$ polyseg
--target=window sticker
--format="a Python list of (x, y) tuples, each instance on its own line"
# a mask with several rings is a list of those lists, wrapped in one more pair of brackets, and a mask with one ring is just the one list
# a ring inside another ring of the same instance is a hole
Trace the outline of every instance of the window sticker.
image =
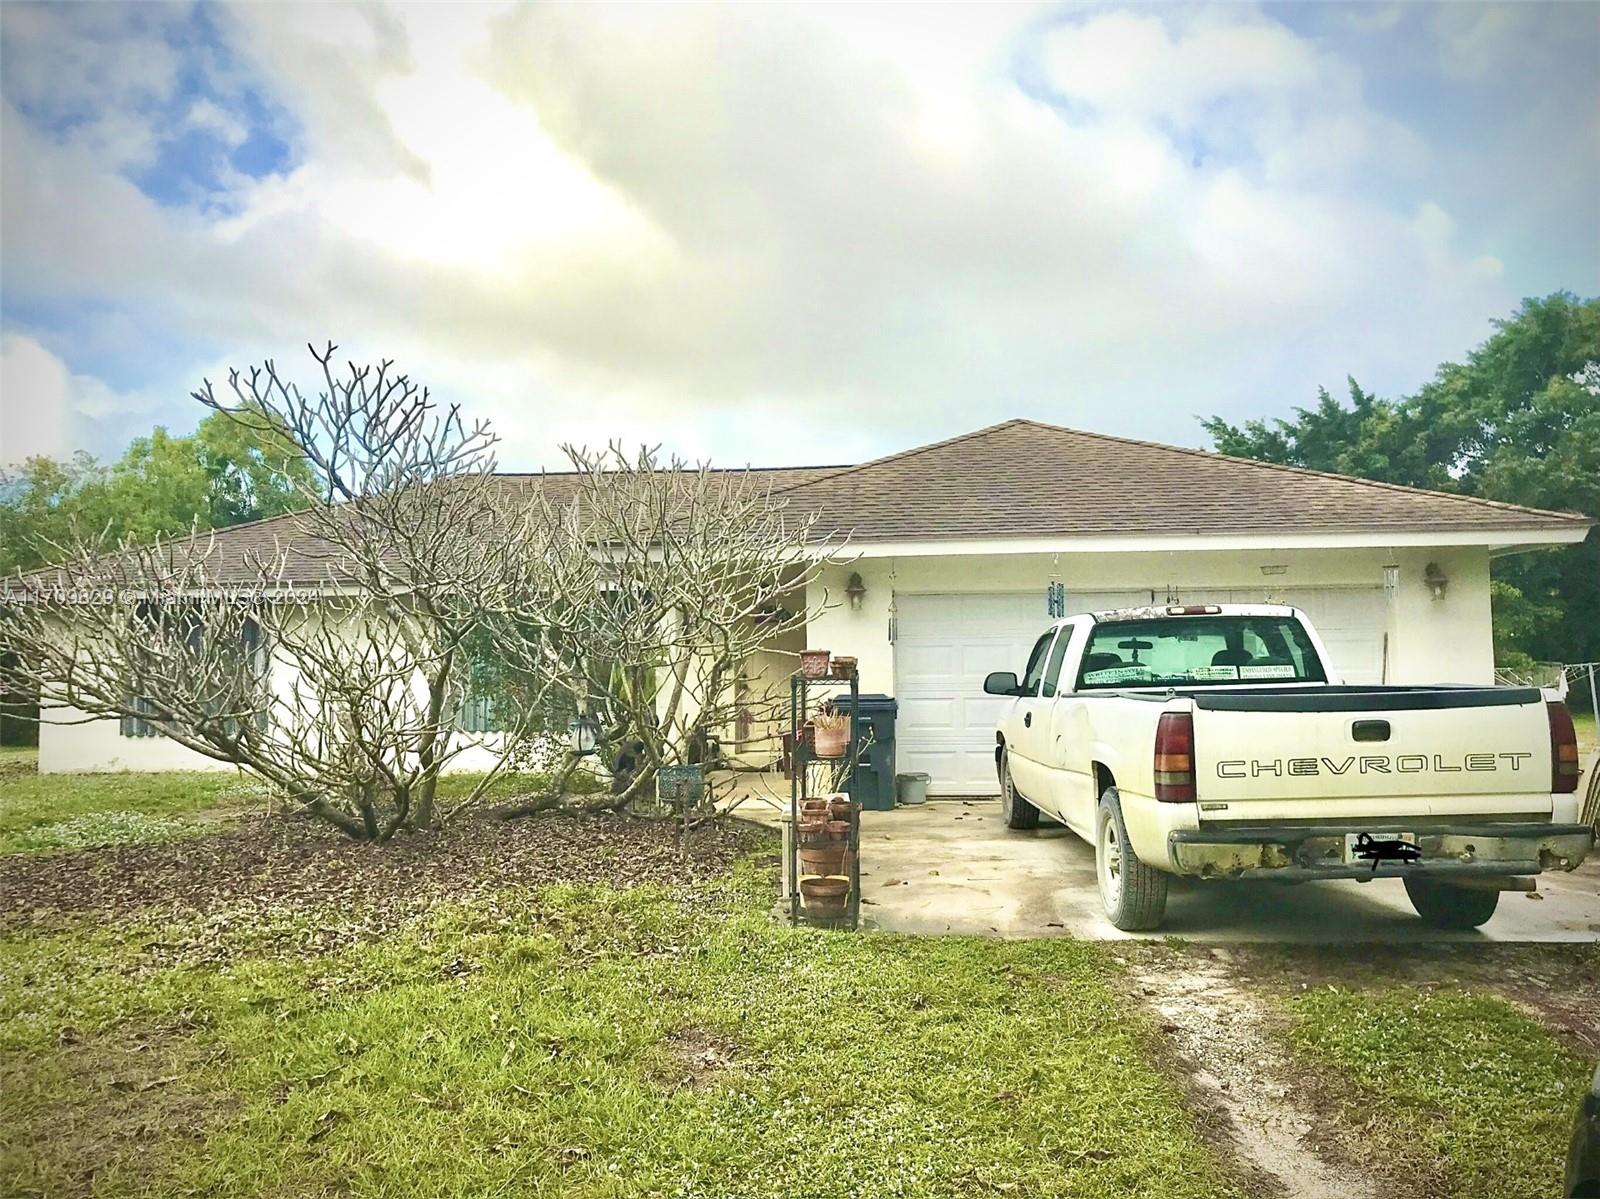
[(1084, 675), (1084, 683), (1089, 684), (1114, 683), (1138, 679), (1146, 679), (1149, 675), (1149, 667), (1142, 665), (1125, 666), (1089, 672)]
[(1296, 671), (1294, 666), (1290, 664), (1243, 666), (1239, 668), (1239, 678), (1247, 680), (1252, 679), (1292, 679), (1296, 677)]
[(1232, 665), (1195, 666), (1189, 673), (1190, 677), (1197, 681), (1237, 680), (1240, 676), (1239, 667)]

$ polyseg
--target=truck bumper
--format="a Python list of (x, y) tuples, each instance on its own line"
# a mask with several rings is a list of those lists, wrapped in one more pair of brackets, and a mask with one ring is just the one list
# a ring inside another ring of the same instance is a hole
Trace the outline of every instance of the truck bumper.
[[(1252, 826), (1171, 830), (1167, 849), (1176, 874), (1208, 878), (1252, 878), (1284, 881), (1401, 877), (1496, 876), (1529, 875), (1552, 869), (1574, 870), (1595, 847), (1595, 829), (1581, 824), (1517, 823), (1405, 827), (1403, 822), (1386, 829), (1370, 825)], [(1376, 836), (1401, 831), (1415, 834), (1422, 857), (1418, 862), (1345, 862), (1345, 836), (1367, 832)]]

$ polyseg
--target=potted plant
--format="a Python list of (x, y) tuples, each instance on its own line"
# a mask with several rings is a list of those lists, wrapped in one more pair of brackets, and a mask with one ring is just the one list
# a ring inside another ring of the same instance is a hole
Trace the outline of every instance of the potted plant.
[(850, 740), (851, 720), (848, 714), (825, 709), (813, 717), (810, 723), (814, 731), (814, 752), (818, 758), (838, 758), (845, 755)]

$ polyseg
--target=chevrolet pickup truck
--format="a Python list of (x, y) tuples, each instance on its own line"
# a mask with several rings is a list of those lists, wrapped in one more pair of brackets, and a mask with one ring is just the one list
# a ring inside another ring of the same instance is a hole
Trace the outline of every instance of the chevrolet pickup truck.
[(1490, 920), (1502, 890), (1531, 891), (1538, 872), (1575, 869), (1594, 847), (1595, 829), (1578, 822), (1578, 754), (1571, 714), (1536, 688), (1457, 686), (1349, 686), (1333, 674), (1319, 636), (1298, 609), (1275, 605), (1194, 605), (1130, 609), (1075, 616), (1054, 623), (1035, 643), (1020, 681), (1012, 671), (989, 674), (984, 691), (1010, 698), (997, 729), (995, 754), (1005, 820), (1012, 829), (1033, 828), (1045, 813), (1094, 845), (1100, 897), (1110, 921), (1123, 930), (1154, 929), (1164, 917), (1170, 876), (1285, 881), (1400, 877), (1419, 916), (1436, 926), (1466, 930)]

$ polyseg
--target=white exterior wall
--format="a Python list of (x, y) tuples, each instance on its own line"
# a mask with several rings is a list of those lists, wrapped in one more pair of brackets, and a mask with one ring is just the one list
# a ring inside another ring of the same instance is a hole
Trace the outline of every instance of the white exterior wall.
[[(1489, 594), (1489, 552), (1486, 546), (1430, 549), (1202, 550), (1191, 551), (934, 555), (894, 558), (866, 558), (826, 571), (807, 598), (814, 605), (826, 600), (831, 606), (807, 629), (807, 646), (858, 657), (862, 691), (894, 693), (895, 682), (894, 648), (890, 640), (891, 601), (894, 594), (974, 593), (1032, 591), (1038, 594), (1040, 630), (1049, 623), (1044, 601), (1047, 584), (1057, 578), (1065, 585), (1070, 603), (1075, 592), (1154, 590), (1157, 602), (1184, 592), (1223, 589), (1258, 592), (1258, 599), (1293, 602), (1296, 587), (1382, 586), (1386, 563), (1399, 565), (1399, 585), (1388, 603), (1389, 683), (1491, 683), (1494, 675)], [(1445, 600), (1433, 600), (1422, 576), (1429, 561), (1437, 564), (1449, 580)], [(843, 592), (850, 572), (858, 570), (867, 589), (859, 612), (850, 609)], [(1262, 566), (1286, 566), (1282, 574), (1263, 575)]]
[[(858, 657), (862, 691), (895, 693), (895, 660), (889, 633), (892, 595), (1033, 591), (1039, 596), (1039, 628), (1046, 626), (1045, 587), (1054, 577), (1065, 583), (1070, 601), (1075, 592), (1154, 590), (1158, 601), (1185, 590), (1234, 589), (1292, 602), (1295, 587), (1380, 586), (1387, 562), (1399, 565), (1399, 584), (1388, 604), (1389, 683), (1490, 683), (1493, 677), (1488, 547), (1399, 549), (1183, 550), (1150, 552), (970, 553), (863, 559), (827, 570), (806, 596), (809, 606), (822, 603), (824, 588), (830, 607), (807, 628), (805, 645)], [(46, 723), (39, 732), (41, 772), (228, 770), (233, 766), (215, 762), (164, 738), (124, 738), (115, 719), (78, 724)], [(474, 745), (452, 762), (452, 770), (486, 770), (494, 758), (489, 750)], [(1437, 563), (1449, 581), (1445, 600), (1433, 600), (1422, 576), (1428, 562)], [(851, 610), (843, 594), (850, 572), (859, 571), (867, 590), (860, 611)], [(275, 659), (272, 678), (275, 689), (293, 686), (292, 666)], [(793, 668), (787, 652), (760, 663), (761, 677)], [(1262, 565), (1286, 566), (1283, 574), (1262, 575)], [(493, 734), (478, 739), (492, 746)], [(764, 748), (750, 758), (769, 756)]]
[[(72, 708), (51, 711), (40, 727), (38, 768), (41, 773), (151, 772), (174, 771), (229, 771), (238, 769), (233, 763), (217, 761), (163, 736), (124, 737), (118, 719), (84, 720), (84, 714)], [(486, 771), (494, 765), (501, 736), (495, 733), (471, 735), (457, 731), (455, 744), (468, 743), (447, 767), (447, 772)], [(272, 653), (268, 669), (269, 684), (274, 694), (288, 701), (300, 681), (296, 663), (279, 652)]]

